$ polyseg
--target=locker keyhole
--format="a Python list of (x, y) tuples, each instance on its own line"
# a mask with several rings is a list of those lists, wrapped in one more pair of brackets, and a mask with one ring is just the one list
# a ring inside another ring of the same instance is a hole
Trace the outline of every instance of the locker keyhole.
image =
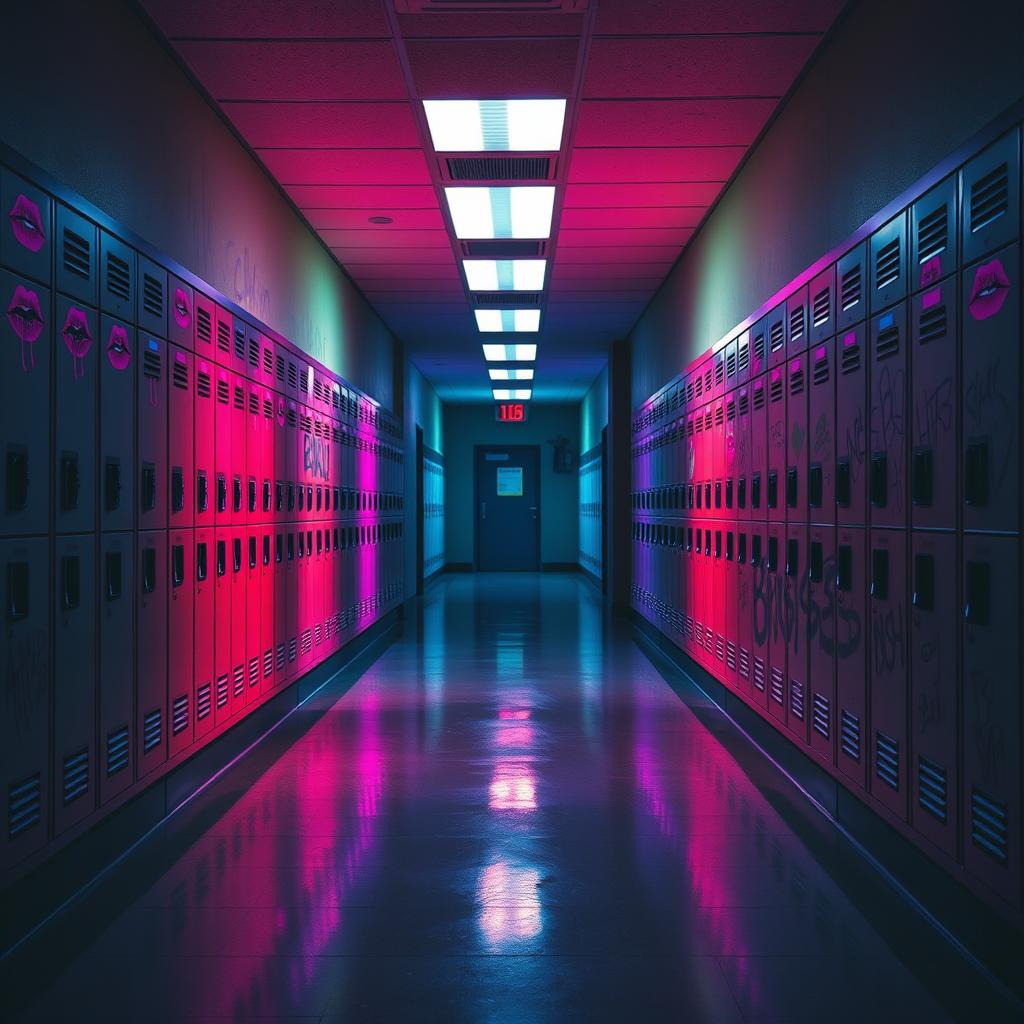
[(8, 512), (17, 512), (26, 509), (28, 500), (29, 480), (28, 453), (26, 449), (12, 446), (8, 448), (6, 455), (6, 487), (5, 504)]
[(921, 447), (914, 450), (912, 474), (912, 503), (918, 507), (930, 507), (933, 502), (933, 450), (929, 447)]
[(27, 562), (10, 562), (7, 566), (7, 619), (11, 622), (26, 618), (29, 612), (29, 567)]
[(110, 459), (105, 463), (104, 474), (104, 504), (107, 512), (112, 512), (120, 508), (121, 486), (121, 470), (119, 461), (115, 459)]
[(876, 453), (872, 455), (870, 475), (871, 506), (878, 508), (883, 508), (887, 506), (888, 490), (887, 453)]
[(917, 554), (914, 560), (914, 585), (912, 599), (913, 606), (922, 611), (932, 611), (934, 607), (934, 557), (926, 554)]
[(77, 453), (62, 453), (60, 465), (61, 500), (61, 507), (63, 511), (68, 512), (77, 508), (79, 499), (80, 483), (78, 468), (78, 458)]
[(988, 505), (988, 441), (976, 441), (966, 445), (965, 462), (964, 497), (966, 505), (974, 507), (984, 507)]

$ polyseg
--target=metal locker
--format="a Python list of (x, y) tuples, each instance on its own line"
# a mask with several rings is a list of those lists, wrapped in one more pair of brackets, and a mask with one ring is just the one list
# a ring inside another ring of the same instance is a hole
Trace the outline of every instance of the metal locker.
[(216, 687), (215, 662), (216, 597), (216, 538), (214, 529), (197, 527), (194, 532), (193, 587), (194, 654), (192, 670), (195, 704), (193, 719), (195, 741), (199, 744), (215, 727), (214, 707)]
[(771, 627), (770, 598), (771, 580), (769, 579), (767, 553), (767, 524), (752, 522), (748, 551), (751, 585), (750, 609), (751, 697), (760, 708), (768, 707), (769, 645)]
[(217, 370), (216, 365), (197, 355), (194, 364), (195, 369), (192, 412), (193, 416), (193, 451), (192, 499), (193, 519), (196, 528), (214, 526), (217, 501), (216, 449), (214, 379)]
[(907, 528), (907, 364), (907, 342), (906, 303), (902, 303), (878, 316), (873, 317), (870, 323), (871, 354), (870, 385), (868, 491), (872, 526)]
[(768, 368), (768, 321), (766, 316), (750, 327), (749, 335), (750, 339), (749, 348), (749, 379), (753, 379), (765, 373)]
[(870, 709), (872, 762), (870, 772), (870, 789), (874, 797), (898, 817), (906, 819), (908, 810), (907, 779), (907, 715), (909, 666), (907, 656), (907, 589), (908, 581), (906, 559), (907, 533), (902, 530), (873, 529), (870, 533), (869, 564), (870, 651)]
[(734, 338), (726, 344), (724, 348), (725, 360), (725, 381), (723, 389), (723, 393), (729, 392), (735, 389), (738, 383), (738, 340)]
[(7, 540), (0, 542), (6, 601), (0, 654), (3, 676), (3, 713), (0, 718), (0, 769), (6, 800), (7, 827), (3, 831), (0, 862), (5, 870), (47, 843), (50, 788), (49, 737), (51, 685), (50, 646), (50, 561), (47, 538)]
[(834, 364), (835, 340), (831, 338), (814, 345), (808, 352), (808, 371), (810, 375), (810, 389), (808, 399), (808, 418), (806, 500), (809, 521), (813, 523), (834, 523), (836, 514), (835, 491), (835, 431), (836, 397)]
[(765, 521), (768, 515), (767, 498), (767, 485), (768, 463), (767, 376), (763, 375), (753, 380), (750, 388), (751, 402), (750, 420), (751, 442), (750, 477), (747, 496), (751, 521)]
[(95, 549), (92, 537), (58, 537), (55, 544), (54, 643), (53, 679), (54, 687), (52, 770), (55, 783), (52, 793), (55, 834), (59, 835), (90, 814), (96, 805), (97, 760), (95, 750), (96, 707), (95, 648), (96, 625), (95, 610)]
[(768, 524), (765, 558), (767, 571), (764, 598), (768, 627), (767, 657), (768, 665), (768, 709), (770, 715), (784, 725), (787, 721), (786, 692), (788, 632), (790, 627), (789, 615), (786, 603), (785, 577), (786, 531), (782, 524)]
[(275, 523), (287, 522), (288, 470), (288, 454), (287, 450), (288, 438), (286, 423), (286, 401), (280, 394), (273, 394), (274, 418), (272, 426), (273, 442), (273, 514), (272, 518)]
[(835, 447), (836, 455), (835, 484), (836, 522), (841, 526), (866, 524), (867, 477), (866, 458), (868, 425), (866, 412), (868, 355), (865, 349), (865, 332), (863, 323), (855, 328), (843, 331), (836, 339), (836, 400)]
[(298, 519), (298, 507), (297, 503), (299, 483), (299, 469), (301, 458), (298, 422), (298, 404), (289, 400), (286, 407), (285, 448), (286, 465), (285, 488), (285, 519), (292, 523)]
[(289, 563), (287, 559), (288, 531), (278, 527), (274, 532), (273, 605), (274, 681), (276, 687), (284, 684), (289, 678), (287, 654), (289, 631), (289, 587), (292, 577), (288, 570)]
[(166, 528), (169, 501), (165, 493), (169, 478), (167, 467), (167, 451), (168, 389), (167, 384), (168, 362), (167, 343), (146, 333), (139, 332), (138, 343), (142, 356), (138, 363), (137, 415), (138, 419), (138, 471), (137, 475), (138, 525), (140, 530)]
[(838, 743), (837, 764), (844, 777), (862, 790), (866, 788), (867, 765), (871, 748), (868, 735), (867, 708), (867, 669), (865, 546), (865, 530), (840, 526), (836, 533), (835, 622), (836, 683)]
[[(731, 522), (735, 521), (739, 515), (736, 492), (737, 440), (737, 405), (738, 391), (733, 391), (727, 394), (725, 401), (725, 419), (722, 476), (722, 518)], [(400, 489), (402, 484), (398, 483), (395, 489)]]
[[(195, 350), (194, 292), (191, 286), (173, 275), (169, 275), (167, 288), (169, 309), (167, 322), (168, 340), (180, 348), (190, 352)], [(204, 348), (204, 352), (209, 358), (209, 350)]]
[(168, 526), (173, 529), (193, 526), (196, 496), (193, 492), (193, 482), (195, 478), (194, 455), (195, 441), (193, 379), (195, 375), (194, 355), (173, 345), (168, 345), (171, 374), (169, 397), (168, 459), (169, 477), (165, 486), (168, 497)]
[(234, 424), (232, 407), (231, 374), (218, 365), (215, 370), (214, 443), (214, 463), (215, 473), (210, 498), (214, 509), (214, 521), (219, 529), (230, 524), (233, 520), (231, 508), (232, 475), (233, 463), (232, 448)]
[(1020, 905), (1021, 879), (1021, 750), (1020, 731), (1021, 709), (1020, 670), (1020, 549), (1018, 539), (987, 536), (963, 537), (962, 595), (963, 632), (962, 636), (964, 864), (969, 874), (997, 893), (1013, 907)]
[(775, 522), (784, 522), (786, 517), (786, 472), (787, 450), (786, 381), (785, 365), (773, 367), (768, 376), (768, 409), (767, 413), (768, 453), (767, 477), (763, 497), (768, 520)]
[(962, 459), (963, 529), (1014, 533), (1020, 529), (1018, 448), (1020, 443), (1020, 279), (1019, 245), (1015, 245), (991, 256), (988, 260), (965, 269), (962, 282), (963, 361), (962, 380), (963, 449)]
[(196, 653), (194, 623), (195, 593), (195, 555), (193, 530), (181, 529), (169, 533), (169, 568), (167, 584), (168, 600), (168, 690), (170, 717), (168, 734), (169, 744), (169, 757), (174, 757), (190, 747), (194, 738), (194, 721), (197, 702), (194, 673)]
[(331, 541), (331, 530), (326, 523), (323, 530), (323, 585), (322, 594), (323, 654), (325, 658), (331, 655), (335, 649), (335, 637), (333, 615), (334, 587), (333, 575), (334, 559)]
[(274, 446), (276, 434), (275, 415), (275, 397), (272, 391), (264, 387), (260, 389), (261, 405), (260, 438), (259, 521), (268, 524), (274, 522), (275, 510), (274, 479), (275, 463)]
[(910, 818), (915, 830), (951, 857), (956, 857), (959, 832), (958, 773), (958, 703), (959, 627), (954, 579), (958, 564), (956, 535), (916, 531), (912, 534), (910, 564), (911, 592), (910, 625), (910, 750), (914, 762), (907, 767), (912, 776)]
[(748, 522), (752, 514), (750, 496), (751, 456), (751, 418), (750, 387), (742, 386), (736, 390), (736, 425), (734, 439), (734, 468), (733, 472), (735, 492), (734, 499), (737, 517), (740, 522)]
[[(733, 522), (725, 523), (721, 587), (718, 595), (719, 609), (725, 641), (725, 683), (734, 691), (740, 691), (737, 661), (738, 657), (737, 594), (736, 533)], [(400, 568), (396, 567), (396, 571), (401, 572)]]
[(96, 469), (96, 427), (99, 367), (94, 342), (100, 330), (96, 310), (59, 295), (56, 304), (56, 318), (63, 344), (58, 346), (55, 362), (56, 387), (55, 399), (59, 413), (56, 417), (56, 450), (54, 454), (55, 504), (55, 528), (58, 533), (89, 532), (95, 530)]
[(725, 504), (726, 478), (725, 402), (720, 399), (713, 404), (713, 422), (711, 438), (711, 459), (709, 476), (712, 483), (711, 493), (713, 506), (708, 514), (718, 520), (724, 518), (726, 514)]
[(812, 280), (808, 286), (810, 323), (808, 345), (818, 345), (835, 335), (836, 328), (836, 312), (835, 291), (836, 269), (834, 264)]
[(231, 374), (231, 469), (228, 481), (228, 505), (230, 522), (236, 526), (244, 526), (247, 520), (246, 501), (248, 459), (246, 397), (246, 380), (238, 374)]
[(141, 331), (151, 333), (163, 339), (168, 338), (168, 276), (166, 270), (139, 253), (138, 261), (139, 285), (137, 291), (137, 323)]
[(246, 425), (246, 463), (243, 481), (243, 510), (246, 522), (251, 525), (262, 521), (262, 486), (264, 477), (263, 454), (264, 456), (262, 408), (262, 389), (259, 385), (249, 382), (246, 387), (247, 406)]
[(277, 344), (270, 338), (265, 335), (260, 334), (262, 367), (262, 380), (266, 387), (271, 388), (283, 389), (284, 381), (284, 361), (278, 357)]
[(808, 453), (811, 441), (808, 423), (809, 404), (808, 385), (808, 365), (809, 353), (804, 353), (790, 359), (787, 364), (786, 379), (786, 404), (787, 408), (786, 431), (786, 468), (784, 481), (780, 486), (784, 492), (785, 516), (789, 522), (808, 522)]
[(245, 326), (246, 354), (246, 362), (245, 375), (250, 382), (257, 383), (262, 382), (262, 358), (260, 334), (256, 328), (247, 322)]
[(99, 303), (101, 311), (125, 323), (134, 323), (136, 303), (136, 253), (131, 247), (102, 228), (99, 233), (100, 249)]
[(230, 660), (231, 715), (241, 714), (247, 701), (246, 688), (246, 672), (249, 646), (246, 625), (248, 606), (246, 591), (249, 575), (246, 565), (245, 534), (243, 529), (236, 528), (231, 531), (228, 570), (230, 576), (231, 596)]
[(809, 335), (808, 288), (805, 286), (789, 297), (786, 303), (786, 351), (787, 359), (802, 353), (808, 348)]
[[(312, 613), (314, 652), (313, 664), (319, 664), (324, 655), (323, 645), (323, 629), (325, 594), (325, 564), (323, 546), (323, 530), (317, 526), (311, 533), (307, 530), (307, 556), (312, 551), (313, 578)], [(377, 572), (372, 570), (371, 578), (374, 582), (377, 578)], [(308, 547), (312, 543), (314, 548)]]
[(874, 314), (903, 301), (907, 294), (907, 212), (903, 211), (871, 235), (869, 242), (869, 258), (871, 293), (870, 298), (870, 311)]
[(750, 375), (751, 354), (750, 349), (750, 331), (746, 331), (737, 337), (736, 346), (737, 374), (736, 378), (737, 384), (742, 385), (748, 382)]
[(746, 524), (741, 523), (737, 532), (736, 545), (736, 594), (737, 684), (738, 692), (748, 697), (753, 695), (752, 676), (752, 645), (753, 587), (752, 572), (749, 562), (749, 534)]
[(808, 666), (807, 670), (809, 745), (815, 756), (829, 767), (835, 764), (836, 693), (835, 685), (836, 625), (836, 583), (835, 530), (833, 526), (813, 525), (809, 527), (806, 581), (806, 598), (800, 602), (806, 619)]
[(134, 596), (136, 592), (135, 571), (135, 539), (131, 532), (101, 534), (97, 572), (100, 586), (97, 610), (99, 621), (99, 703), (97, 715), (99, 747), (95, 773), (98, 780), (100, 804), (104, 804), (131, 785), (134, 778), (132, 763), (134, 753), (132, 707), (134, 695), (135, 649)]
[(135, 369), (132, 363), (136, 350), (135, 329), (128, 323), (103, 314), (100, 323), (100, 338), (105, 351), (105, 358), (99, 358), (99, 504), (100, 526), (102, 530), (129, 530), (134, 526), (136, 505), (135, 492)]
[(4, 420), (3, 459), (0, 463), (0, 479), (3, 494), (0, 509), (0, 535), (7, 536), (47, 532), (50, 518), (50, 369), (53, 338), (50, 309), (50, 292), (30, 281), (3, 271), (0, 275), (0, 293), (6, 303), (7, 316), (0, 319), (0, 395), (5, 413)]
[(296, 533), (296, 575), (297, 593), (296, 610), (298, 641), (298, 658), (295, 672), (300, 675), (309, 670), (313, 663), (312, 625), (314, 616), (314, 590), (315, 584), (312, 567), (312, 555), (307, 546), (307, 532), (311, 540), (311, 531), (307, 531), (301, 522)]
[(1020, 131), (1016, 128), (967, 164), (961, 172), (962, 222), (961, 230), (963, 263), (969, 263), (1016, 240), (1020, 231)]
[(911, 208), (910, 215), (911, 254), (910, 259), (909, 288), (912, 293), (931, 287), (957, 269), (959, 219), (958, 214), (958, 176), (953, 174), (916, 201)]
[(234, 319), (231, 313), (219, 305), (214, 305), (214, 314), (215, 358), (218, 365), (226, 370), (233, 369), (232, 357), (234, 324)]
[(261, 552), (261, 529), (251, 526), (245, 533), (245, 591), (246, 625), (245, 653), (246, 665), (246, 688), (245, 703), (252, 703), (259, 697), (262, 674), (262, 606), (263, 594)]
[(712, 376), (712, 388), (711, 397), (714, 399), (720, 398), (725, 393), (726, 387), (726, 353), (724, 348), (722, 348), (712, 354), (711, 360)]
[(0, 265), (48, 286), (51, 281), (53, 222), (53, 202), (47, 193), (5, 168), (0, 168), (0, 206), (7, 213), (6, 224), (0, 235)]
[(285, 679), (290, 682), (298, 674), (299, 608), (299, 580), (297, 554), (297, 531), (290, 529), (285, 532), (285, 542), (284, 565), (286, 579), (285, 583), (287, 606), (285, 634), (286, 638), (286, 660)]
[(908, 469), (912, 526), (916, 528), (954, 529), (956, 525), (959, 415), (957, 330), (958, 318), (958, 282), (956, 277), (950, 277), (913, 297), (910, 311), (911, 353), (910, 458)]
[(713, 540), (712, 555), (709, 561), (710, 576), (707, 589), (709, 634), (711, 649), (708, 653), (713, 673), (718, 680), (725, 679), (725, 644), (727, 624), (725, 614), (725, 597), (724, 540), (721, 520), (716, 520), (713, 525)]
[(232, 576), (232, 532), (226, 528), (219, 528), (215, 530), (214, 560), (212, 570), (214, 578), (214, 686), (213, 693), (215, 726), (219, 727), (229, 720), (235, 710), (232, 698)]
[(137, 778), (142, 778), (167, 760), (167, 660), (168, 656), (167, 625), (168, 600), (167, 535), (163, 530), (138, 533), (137, 582), (138, 586), (136, 668), (136, 756)]
[(231, 323), (232, 330), (231, 339), (230, 365), (236, 375), (242, 378), (247, 378), (247, 335), (251, 329), (244, 319), (238, 316), (231, 316)]
[(767, 364), (769, 369), (782, 365), (786, 357), (786, 303), (781, 303), (766, 316)]
[(56, 207), (56, 246), (54, 287), (78, 303), (96, 307), (98, 299), (98, 235), (96, 225), (59, 202)]
[(867, 284), (867, 273), (866, 264), (867, 258), (866, 243), (862, 243), (838, 260), (836, 267), (836, 333), (840, 334), (866, 318), (867, 312), (866, 290)]
[(212, 362), (216, 360), (216, 337), (217, 309), (215, 303), (199, 291), (193, 291), (193, 319), (194, 325), (193, 348), (197, 356)]

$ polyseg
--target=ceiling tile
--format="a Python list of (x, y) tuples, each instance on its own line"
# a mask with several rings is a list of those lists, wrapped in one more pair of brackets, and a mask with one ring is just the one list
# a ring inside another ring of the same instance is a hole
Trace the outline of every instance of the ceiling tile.
[(257, 153), (277, 180), (285, 185), (346, 183), (351, 184), (427, 184), (431, 180), (422, 150), (382, 149), (373, 150), (261, 149)]
[(675, 247), (678, 251), (688, 241), (692, 234), (692, 228), (639, 228), (567, 230), (564, 226), (558, 234), (558, 251), (562, 254), (567, 248), (598, 246), (631, 246), (662, 245)]
[(472, 13), (473, 12), (443, 13), (432, 12), (427, 15), (399, 15), (399, 22), (402, 35), (406, 40), (443, 37), (456, 38), (550, 36), (578, 36), (583, 26), (583, 15), (538, 16), (533, 13), (522, 14), (495, 12)]
[(744, 146), (726, 147), (607, 148), (587, 149), (576, 148), (572, 155), (568, 180), (574, 183), (635, 182), (650, 181), (724, 181), (729, 178), (746, 151)]
[(338, 246), (330, 246), (331, 250), (346, 267), (349, 262), (358, 265), (376, 264), (381, 265), (412, 263), (454, 264), (454, 257), (449, 247), (424, 249), (408, 248), (353, 248)]
[(595, 27), (595, 34), (639, 34), (658, 35), (704, 33), (825, 32), (847, 0), (759, 0), (755, 3), (745, 0), (707, 0), (701, 3), (690, 3), (679, 0), (645, 0), (641, 5), (634, 0), (600, 0)]
[(564, 203), (565, 208), (574, 207), (659, 206), (706, 206), (715, 200), (723, 185), (718, 182), (705, 183), (655, 183), (587, 185), (567, 185)]
[(291, 185), (284, 188), (296, 206), (308, 209), (362, 209), (375, 211), (402, 209), (437, 209), (437, 199), (433, 186), (319, 185)]
[(361, 263), (355, 258), (345, 265), (350, 275), (360, 283), (369, 286), (371, 282), (380, 281), (409, 282), (414, 281), (453, 280), (460, 281), (459, 272), (453, 260), (450, 265), (408, 262), (386, 265)]
[(581, 105), (574, 142), (576, 146), (703, 146), (749, 146), (773, 112), (777, 101), (773, 99), (679, 99), (675, 100), (617, 101), (584, 101)]
[(420, 148), (420, 141), (414, 117), (407, 102), (370, 103), (354, 102), (309, 103), (242, 102), (221, 104), (222, 108), (252, 148), (296, 147), (375, 148), (384, 140), (392, 147)]
[(433, 229), (444, 230), (444, 221), (439, 209), (412, 209), (378, 208), (374, 214), (365, 209), (314, 209), (303, 209), (303, 214), (314, 229), (371, 229), (367, 217), (375, 215), (385, 215), (392, 218), (392, 224), (376, 225), (371, 228), (380, 235), (386, 237), (393, 231), (402, 231), (410, 229)]
[(664, 262), (672, 262), (678, 255), (679, 249), (675, 246), (599, 246), (591, 249), (583, 248), (560, 248), (557, 253), (556, 264), (574, 263), (579, 264), (606, 263), (616, 263), (620, 265), (631, 262), (645, 263)]
[(451, 251), (448, 233), (443, 230), (390, 230), (378, 228), (369, 228), (364, 225), (365, 230), (325, 229), (320, 231), (320, 235), (328, 246), (351, 248), (397, 248), (428, 249), (439, 248)]
[(622, 207), (600, 208), (575, 207), (563, 209), (560, 230), (592, 228), (692, 228), (697, 226), (706, 211), (706, 207)]
[(390, 37), (383, 5), (360, 0), (280, 0), (205, 0), (143, 0), (143, 6), (164, 34), (173, 39), (178, 37), (229, 38), (313, 38)]

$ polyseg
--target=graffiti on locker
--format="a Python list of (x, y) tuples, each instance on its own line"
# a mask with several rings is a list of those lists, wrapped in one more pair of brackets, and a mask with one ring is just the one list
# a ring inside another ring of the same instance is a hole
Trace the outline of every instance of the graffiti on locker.
[(305, 471), (321, 479), (326, 480), (330, 478), (330, 449), (327, 440), (305, 434), (303, 440), (303, 466)]
[[(12, 329), (21, 344), (21, 366), (24, 373), (35, 368), (34, 344), (42, 332), (45, 321), (37, 292), (18, 283), (7, 308), (7, 317)], [(28, 358), (26, 361), (26, 345)]]
[(107, 357), (110, 364), (116, 371), (123, 371), (129, 366), (132, 356), (127, 329), (123, 324), (113, 323), (108, 334), (107, 351)]
[(1010, 281), (1000, 260), (996, 258), (978, 267), (975, 272), (968, 302), (968, 310), (975, 320), (985, 320), (997, 314), (1005, 304), (1010, 288)]
[(19, 244), (31, 252), (36, 253), (45, 245), (46, 239), (42, 216), (39, 205), (23, 194), (19, 194), (16, 199), (8, 215), (14, 237)]
[(235, 254), (235, 245), (233, 241), (227, 241), (225, 251), (225, 265), (234, 267), (233, 276), (234, 300), (259, 319), (266, 320), (271, 313), (271, 297), (269, 288), (260, 277), (255, 263), (252, 259), (248, 246), (241, 246), (241, 253)]
[(61, 332), (65, 345), (72, 357), (72, 375), (75, 380), (85, 377), (85, 359), (91, 348), (93, 341), (93, 336), (89, 326), (87, 313), (77, 307), (71, 306), (68, 310)]
[(188, 330), (192, 320), (191, 307), (188, 294), (184, 288), (180, 287), (176, 287), (172, 309), (175, 323), (182, 330)]

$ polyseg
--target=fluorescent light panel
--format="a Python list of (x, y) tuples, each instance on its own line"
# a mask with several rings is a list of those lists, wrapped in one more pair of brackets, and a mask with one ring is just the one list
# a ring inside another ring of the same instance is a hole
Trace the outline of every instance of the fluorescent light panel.
[(537, 345), (529, 343), (521, 344), (482, 344), (485, 360), (491, 362), (533, 361), (536, 359)]
[(555, 186), (474, 186), (470, 187), (446, 187), (445, 192), (457, 239), (541, 239), (550, 236)]
[(492, 381), (510, 381), (523, 380), (532, 381), (534, 377), (534, 368), (529, 368), (512, 369), (504, 368), (489, 368), (489, 376)]
[(566, 101), (562, 99), (512, 100), (424, 100), (424, 108), (434, 148), (438, 152), (519, 151), (536, 152), (560, 150)]
[(489, 333), (501, 332), (506, 333), (530, 333), (539, 331), (540, 309), (494, 310), (478, 310), (475, 313), (479, 331)]
[(544, 286), (546, 260), (539, 259), (495, 260), (474, 259), (463, 261), (469, 288), (473, 291), (541, 291)]
[(492, 389), (493, 393), (494, 399), (498, 401), (521, 400), (525, 401), (530, 399), (532, 395), (532, 389), (527, 388), (523, 389)]

